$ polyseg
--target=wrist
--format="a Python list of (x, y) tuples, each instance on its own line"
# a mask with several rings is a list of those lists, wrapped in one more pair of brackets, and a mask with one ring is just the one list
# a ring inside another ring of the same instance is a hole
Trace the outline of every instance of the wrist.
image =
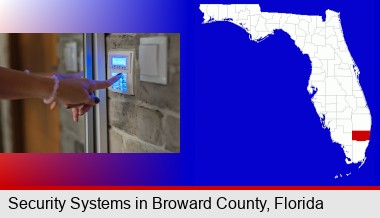
[(45, 104), (51, 104), (56, 99), (59, 86), (60, 81), (58, 76), (54, 75), (50, 78), (54, 79), (54, 83), (53, 90), (49, 98), (44, 98), (43, 101)]
[(33, 93), (36, 95), (31, 97), (36, 97), (41, 99), (45, 99), (50, 97), (54, 89), (55, 81), (53, 78), (49, 78), (36, 76), (32, 75), (30, 75), (31, 79), (35, 81), (35, 82), (28, 83), (32, 85), (31, 89), (36, 91), (32, 92)]

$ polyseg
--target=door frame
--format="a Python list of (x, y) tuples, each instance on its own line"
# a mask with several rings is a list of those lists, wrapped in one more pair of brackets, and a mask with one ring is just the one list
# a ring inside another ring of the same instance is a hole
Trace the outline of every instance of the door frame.
[[(108, 142), (107, 105), (107, 90), (105, 89), (95, 91), (95, 94), (101, 101), (90, 111), (85, 115), (85, 153), (109, 153)], [(106, 58), (105, 33), (84, 33), (84, 58), (85, 78), (97, 80), (106, 80)]]

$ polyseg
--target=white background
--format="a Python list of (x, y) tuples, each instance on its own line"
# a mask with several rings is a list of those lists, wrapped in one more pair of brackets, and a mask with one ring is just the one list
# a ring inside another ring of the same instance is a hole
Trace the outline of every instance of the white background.
[[(301, 191), (297, 190), (283, 191), (279, 191), (273, 190), (269, 191), (243, 190), (200, 190), (164, 190), (160, 191), (156, 190), (122, 190), (102, 191), (98, 190), (74, 191), (53, 190), (35, 191), (14, 191), (0, 191), (0, 217), (36, 217), (40, 218), (47, 217), (51, 218), (68, 217), (111, 217), (115, 218), (120, 217), (146, 217), (165, 218), (172, 217), (179, 218), (189, 217), (193, 218), (204, 217), (234, 217), (238, 218), (251, 217), (293, 217), (311, 218), (314, 217), (380, 217), (380, 190), (372, 191), (343, 190), (339, 191)], [(198, 200), (212, 198), (212, 210), (152, 210), (152, 197), (159, 197), (170, 200), (185, 199), (196, 199)], [(78, 197), (84, 200), (95, 200), (99, 198), (110, 200), (131, 200), (131, 209), (127, 210), (88, 210), (84, 213), (79, 210), (70, 209), (72, 197)], [(61, 213), (57, 210), (11, 210), (9, 200), (10, 197), (27, 200), (35, 199), (46, 200), (52, 197), (57, 197), (62, 200), (66, 200), (65, 208)], [(274, 210), (274, 199), (281, 196), (293, 199), (302, 199), (302, 197), (320, 199), (324, 201), (324, 210)], [(265, 212), (261, 213), (257, 210), (248, 209), (246, 210), (221, 210), (216, 207), (216, 199), (222, 196), (232, 200), (255, 199), (268, 200), (267, 204), (270, 208), (270, 212)], [(148, 210), (138, 210), (134, 209), (136, 198), (148, 200)]]

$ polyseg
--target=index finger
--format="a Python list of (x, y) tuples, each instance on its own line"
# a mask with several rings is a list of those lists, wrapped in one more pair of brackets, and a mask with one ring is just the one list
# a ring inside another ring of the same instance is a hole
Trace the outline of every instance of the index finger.
[(94, 82), (94, 86), (92, 91), (100, 89), (104, 89), (110, 87), (112, 85), (122, 77), (122, 74), (121, 73), (107, 80), (103, 81), (92, 81)]

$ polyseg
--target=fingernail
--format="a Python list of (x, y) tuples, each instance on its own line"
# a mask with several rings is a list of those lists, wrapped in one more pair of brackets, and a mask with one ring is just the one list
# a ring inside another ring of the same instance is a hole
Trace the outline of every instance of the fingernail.
[(101, 100), (97, 97), (95, 97), (95, 102), (97, 105), (100, 101)]

